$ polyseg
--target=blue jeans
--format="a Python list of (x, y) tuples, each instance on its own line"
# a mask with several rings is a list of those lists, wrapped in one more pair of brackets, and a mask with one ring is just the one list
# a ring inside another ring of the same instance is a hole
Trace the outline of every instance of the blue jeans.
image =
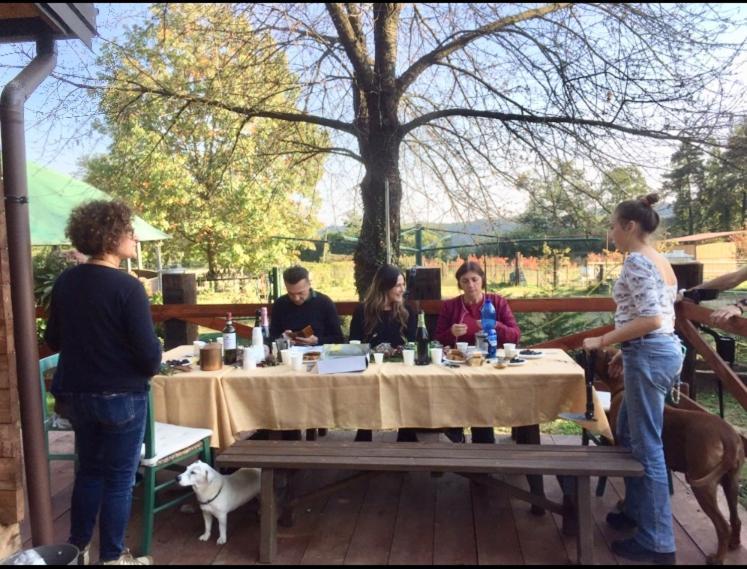
[(624, 512), (637, 523), (638, 531), (634, 538), (639, 544), (650, 550), (662, 553), (674, 552), (675, 548), (668, 480), (661, 435), (665, 397), (672, 388), (681, 367), (683, 357), (678, 337), (671, 335), (658, 335), (648, 338), (642, 338), (623, 343), (622, 351), (625, 391), (617, 422), (617, 436), (620, 445), (631, 449), (633, 456), (643, 464), (645, 472), (643, 477), (625, 479), (625, 489)]
[(69, 542), (81, 549), (90, 543), (99, 511), (100, 555), (101, 561), (116, 560), (124, 549), (124, 538), (131, 511), (132, 493), (145, 431), (148, 393), (144, 392), (134, 393), (81, 393), (67, 394), (71, 404), (72, 420), (78, 451), (79, 468), (76, 474), (71, 506), (71, 522)]

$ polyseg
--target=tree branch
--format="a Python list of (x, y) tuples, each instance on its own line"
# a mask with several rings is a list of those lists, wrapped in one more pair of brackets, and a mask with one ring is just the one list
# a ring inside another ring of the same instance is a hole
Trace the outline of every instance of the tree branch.
[(506, 113), (483, 110), (458, 108), (427, 113), (401, 126), (399, 131), (403, 136), (414, 129), (441, 118), (456, 116), (493, 119), (505, 122), (515, 122), (541, 124), (569, 124), (610, 129), (634, 135), (663, 140), (674, 140), (684, 142), (693, 142), (720, 146), (715, 142), (705, 142), (698, 138), (666, 133), (659, 131), (629, 127), (606, 121), (577, 118), (562, 116), (543, 116)]
[(374, 76), (372, 68), (372, 63), (368, 55), (365, 44), (356, 34), (347, 15), (343, 12), (342, 8), (339, 4), (331, 3), (326, 3), (325, 5), (332, 21), (339, 35), (339, 38), (355, 70), (357, 76), (361, 82), (365, 87), (370, 89), (374, 84)]
[(400, 94), (404, 93), (423, 71), (432, 65), (442, 60), (452, 53), (465, 47), (474, 40), (498, 31), (503, 28), (517, 23), (546, 15), (569, 7), (572, 3), (555, 3), (539, 8), (533, 9), (492, 22), (470, 32), (466, 32), (457, 39), (441, 45), (412, 64), (397, 80), (397, 87)]

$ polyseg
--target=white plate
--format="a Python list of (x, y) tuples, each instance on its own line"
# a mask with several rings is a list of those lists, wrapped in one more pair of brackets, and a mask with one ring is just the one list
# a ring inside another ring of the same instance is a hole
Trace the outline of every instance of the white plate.
[(542, 358), (545, 354), (542, 350), (532, 350), (540, 353), (532, 355), (518, 353), (517, 356), (518, 357), (522, 359), (528, 359), (526, 360), (534, 359), (538, 359)]
[(444, 357), (442, 360), (443, 363), (453, 365), (466, 365), (466, 361), (452, 360), (449, 359)]
[(522, 357), (518, 362), (508, 362), (507, 366), (519, 366), (524, 365), (528, 362), (525, 361), (527, 360)]

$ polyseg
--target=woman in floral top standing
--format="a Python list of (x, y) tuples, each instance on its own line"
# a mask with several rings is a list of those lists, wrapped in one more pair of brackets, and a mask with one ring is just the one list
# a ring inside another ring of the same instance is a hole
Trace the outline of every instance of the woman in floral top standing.
[(644, 477), (625, 479), (626, 492), (623, 511), (608, 513), (607, 522), (618, 530), (637, 527), (638, 531), (630, 538), (613, 542), (612, 549), (615, 554), (625, 558), (663, 564), (673, 564), (675, 560), (675, 546), (668, 481), (661, 435), (665, 398), (678, 376), (683, 357), (679, 340), (674, 333), (674, 304), (677, 292), (676, 278), (670, 264), (650, 243), (651, 234), (658, 228), (659, 217), (652, 207), (659, 200), (656, 194), (619, 203), (612, 216), (611, 236), (618, 250), (629, 253), (613, 290), (613, 296), (616, 303), (615, 330), (598, 337), (587, 338), (582, 346), (588, 351), (619, 343), (622, 348), (611, 365), (623, 365), (625, 391), (617, 422), (617, 435), (620, 445), (631, 448), (633, 456), (644, 465)]

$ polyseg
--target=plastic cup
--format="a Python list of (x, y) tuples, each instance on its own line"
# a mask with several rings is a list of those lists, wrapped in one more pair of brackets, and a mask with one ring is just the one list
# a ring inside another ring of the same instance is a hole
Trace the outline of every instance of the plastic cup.
[(199, 357), (200, 353), (200, 349), (205, 346), (205, 342), (197, 340), (193, 342), (193, 356), (198, 357)]
[(469, 346), (468, 342), (457, 342), (456, 345), (458, 350), (462, 352), (462, 353), (466, 355), (468, 346)]
[(374, 359), (376, 364), (382, 364), (384, 360), (384, 354), (382, 353), (377, 352), (375, 353), (374, 354)]
[(409, 349), (405, 349), (402, 351), (404, 364), (407, 366), (415, 366), (415, 350)]
[(504, 346), (504, 353), (506, 358), (510, 359), (516, 356), (517, 355), (516, 344), (514, 343), (504, 343), (503, 348)]
[(291, 353), (290, 349), (284, 349), (280, 351), (282, 363), (285, 365), (291, 365)]
[(291, 355), (291, 366), (294, 371), (304, 371), (303, 357), (303, 353), (295, 353)]
[(247, 370), (254, 369), (257, 367), (257, 363), (250, 351), (246, 349), (242, 365), (242, 369)]
[(431, 362), (436, 365), (440, 365), (442, 363), (443, 353), (443, 348), (438, 347), (434, 347), (430, 349)]

